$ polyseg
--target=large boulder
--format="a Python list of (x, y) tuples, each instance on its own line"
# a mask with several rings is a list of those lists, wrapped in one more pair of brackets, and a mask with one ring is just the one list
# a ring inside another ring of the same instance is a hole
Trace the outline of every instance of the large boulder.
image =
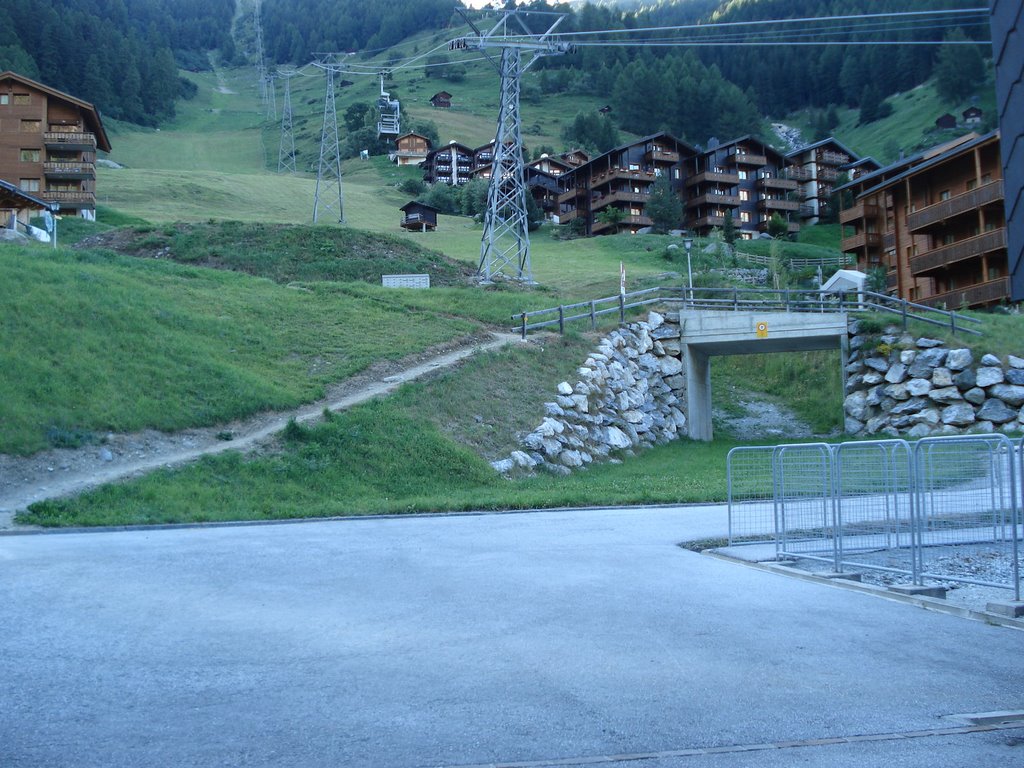
[(976, 414), (976, 419), (992, 422), (996, 424), (1001, 424), (1015, 419), (1017, 415), (1017, 411), (1009, 407), (1000, 399), (993, 398), (986, 400), (978, 410)]
[(960, 371), (970, 366), (973, 362), (973, 356), (970, 349), (963, 348), (957, 349), (949, 350), (945, 360), (946, 367), (953, 371)]
[(974, 409), (970, 404), (964, 403), (959, 403), (947, 406), (942, 412), (941, 417), (943, 424), (954, 426), (966, 426), (974, 423), (976, 419)]

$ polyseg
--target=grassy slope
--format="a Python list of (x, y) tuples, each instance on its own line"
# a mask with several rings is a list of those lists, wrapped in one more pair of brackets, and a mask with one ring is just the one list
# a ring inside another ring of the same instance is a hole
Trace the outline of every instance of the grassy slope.
[(68, 253), (58, 248), (0, 248), (0, 307), (0, 337), (7, 340), (0, 350), (0, 452), (28, 453), (48, 446), (48, 435), (152, 427), (168, 430), (227, 421), (267, 409), (290, 407), (322, 396), (325, 384), (345, 378), (380, 358), (396, 358), (472, 331), (478, 325), (443, 313), (420, 311), (411, 323), (406, 308), (367, 298), (343, 294), (314, 284), (300, 291), (235, 273), (92, 253)]
[[(936, 92), (933, 81), (929, 81), (909, 91), (893, 96), (886, 100), (894, 107), (891, 116), (863, 125), (859, 124), (859, 109), (842, 109), (838, 111), (840, 123), (833, 132), (834, 136), (862, 156), (870, 156), (886, 165), (898, 159), (900, 150), (907, 154), (954, 138), (970, 131), (967, 127), (944, 130), (937, 130), (933, 121), (947, 111), (953, 114), (959, 119), (962, 111), (973, 104), (982, 108), (987, 116), (995, 114), (995, 97), (993, 83), (989, 80), (976, 98), (954, 105), (943, 102)], [(811, 135), (805, 112), (790, 117), (793, 125), (802, 129), (805, 136)]]

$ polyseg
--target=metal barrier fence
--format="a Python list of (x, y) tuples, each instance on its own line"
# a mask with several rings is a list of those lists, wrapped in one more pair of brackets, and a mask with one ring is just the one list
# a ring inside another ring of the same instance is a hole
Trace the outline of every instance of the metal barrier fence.
[(1020, 601), (1020, 550), (1022, 537), (1021, 480), (1024, 475), (1024, 449), (1001, 434), (925, 438), (912, 444), (900, 439), (850, 442), (834, 445), (811, 443), (732, 449), (727, 460), (730, 545), (774, 543), (776, 557), (817, 560), (829, 563), (836, 573), (852, 567), (906, 575), (919, 586), (926, 578), (1010, 589)]

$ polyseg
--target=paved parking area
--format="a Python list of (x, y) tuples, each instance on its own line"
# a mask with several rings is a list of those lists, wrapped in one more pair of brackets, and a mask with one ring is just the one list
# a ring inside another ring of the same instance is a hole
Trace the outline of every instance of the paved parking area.
[[(1024, 729), (902, 738), (904, 733), (950, 728), (943, 714), (1024, 709), (1024, 634), (835, 588), (808, 583), (684, 551), (675, 543), (725, 531), (724, 509), (698, 507), (361, 520), (257, 526), (0, 537), (0, 766), (453, 766), (513, 763), (646, 766), (905, 765), (1024, 764)], [(879, 741), (780, 747), (783, 742), (888, 733)], [(684, 749), (770, 745), (736, 753), (682, 754)]]

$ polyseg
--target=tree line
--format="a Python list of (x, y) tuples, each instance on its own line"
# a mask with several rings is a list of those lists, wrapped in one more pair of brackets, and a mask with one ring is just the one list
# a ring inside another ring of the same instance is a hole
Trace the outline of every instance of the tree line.
[(5, 0), (0, 6), (0, 71), (8, 69), (94, 104), (106, 116), (145, 125), (156, 125), (174, 115), (175, 99), (192, 93), (194, 86), (179, 77), (178, 67), (206, 62), (206, 51), (220, 47), (229, 39), (235, 0)]

